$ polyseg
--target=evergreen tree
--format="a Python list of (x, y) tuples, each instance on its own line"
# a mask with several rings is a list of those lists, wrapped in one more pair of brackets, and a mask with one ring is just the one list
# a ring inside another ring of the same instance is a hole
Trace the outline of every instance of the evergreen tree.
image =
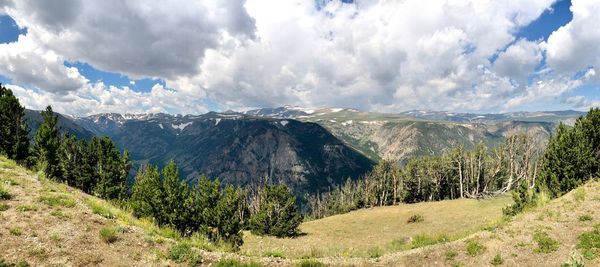
[(151, 166), (140, 168), (135, 178), (135, 182), (132, 190), (132, 194), (129, 202), (136, 216), (141, 217), (154, 218), (159, 224), (165, 221), (163, 216), (162, 205), (164, 198), (164, 192), (162, 185), (158, 168)]
[(212, 238), (216, 240), (221, 240), (231, 244), (236, 248), (243, 244), (242, 226), (240, 215), (238, 212), (242, 201), (239, 192), (232, 185), (228, 185), (223, 191), (219, 200), (215, 208), (216, 236)]
[(98, 180), (93, 190), (94, 194), (100, 197), (108, 199), (121, 199), (125, 197), (127, 187), (126, 181), (127, 177), (124, 173), (123, 161), (118, 150), (108, 137), (103, 137), (99, 139), (97, 148), (98, 158), (97, 171), (98, 169)]
[(98, 160), (97, 151), (96, 147), (98, 143), (97, 139), (93, 136), (92, 141), (88, 142), (84, 140), (79, 140), (77, 145), (79, 154), (81, 158), (81, 162), (75, 166), (75, 186), (80, 189), (87, 193), (92, 193), (94, 187), (96, 183), (98, 175), (97, 174), (97, 168)]
[(24, 114), (24, 107), (21, 106), (17, 98), (13, 94), (13, 92), (0, 84), (0, 154), (4, 154), (9, 158), (14, 160), (20, 163), (24, 163), (28, 157), (29, 153), (29, 138), (28, 140), (29, 129), (25, 121)]
[(172, 159), (165, 167), (163, 170), (163, 178), (162, 185), (164, 197), (161, 204), (167, 221), (164, 223), (170, 225), (184, 234), (188, 229), (188, 224), (191, 215), (189, 209), (185, 206), (186, 202), (190, 195), (188, 186), (184, 181), (180, 181), (179, 171)]
[(551, 197), (557, 197), (573, 189), (588, 180), (598, 175), (600, 166), (600, 109), (595, 108), (590, 110), (586, 116), (580, 117), (572, 128), (568, 128), (561, 124), (558, 128), (555, 135), (551, 138), (545, 153), (541, 173), (540, 182), (538, 185), (538, 191), (543, 190), (549, 192)]
[(60, 144), (60, 138), (57, 126), (58, 119), (52, 110), (51, 106), (48, 106), (45, 111), (40, 112), (43, 118), (43, 122), (39, 127), (34, 138), (35, 146), (34, 144), (34, 149), (36, 156), (38, 169), (43, 171), (47, 178), (53, 179), (57, 179), (61, 177), (61, 169), (59, 165), (60, 162), (58, 152)]
[(303, 219), (301, 214), (298, 209), (295, 196), (290, 193), (286, 185), (281, 184), (279, 185), (268, 185), (264, 187), (263, 196), (264, 198), (260, 204), (259, 210), (250, 219), (250, 228), (252, 232), (258, 235), (270, 235), (280, 237), (288, 237), (295, 236), (300, 233), (298, 228)]
[(80, 152), (77, 141), (74, 136), (67, 133), (63, 137), (60, 144), (59, 149), (59, 153), (60, 165), (62, 174), (62, 179), (68, 184), (72, 186), (76, 186), (76, 170), (77, 166), (81, 164)]

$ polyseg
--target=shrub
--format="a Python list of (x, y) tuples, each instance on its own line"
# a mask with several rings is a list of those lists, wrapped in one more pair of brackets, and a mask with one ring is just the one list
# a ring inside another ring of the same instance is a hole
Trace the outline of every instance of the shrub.
[(184, 262), (186, 260), (191, 256), (192, 252), (191, 246), (189, 244), (183, 243), (173, 245), (169, 250), (168, 253), (168, 258), (178, 263)]
[(8, 200), (12, 198), (11, 194), (9, 193), (7, 189), (6, 190), (2, 184), (0, 184), (0, 200)]
[(10, 228), (9, 231), (10, 234), (16, 236), (20, 236), (22, 233), (21, 229), (14, 227), (16, 228)]
[(373, 258), (377, 258), (381, 256), (383, 254), (380, 248), (378, 247), (373, 247), (369, 249), (368, 252), (369, 257)]
[(447, 260), (451, 260), (457, 256), (459, 254), (455, 251), (451, 250), (449, 251), (447, 251), (446, 254), (446, 258)]
[(600, 224), (595, 226), (593, 230), (589, 232), (583, 233), (578, 237), (578, 241), (577, 248), (583, 250), (584, 256), (587, 260), (597, 258), (597, 254), (600, 249)]
[(100, 231), (99, 234), (102, 240), (106, 243), (112, 243), (118, 240), (118, 234), (119, 230), (117, 227), (111, 226), (105, 226), (107, 227), (103, 227)]
[(482, 254), (487, 249), (484, 245), (480, 243), (476, 240), (469, 240), (467, 243), (466, 249), (468, 254), (469, 255), (473, 257)]
[(237, 260), (233, 259), (222, 259), (215, 264), (214, 267), (260, 267), (261, 265), (257, 263), (253, 262), (247, 263), (243, 263)]
[(422, 222), (424, 221), (424, 217), (422, 215), (418, 214), (416, 214), (412, 215), (408, 220), (407, 223), (417, 223)]
[(42, 196), (39, 198), (39, 202), (43, 203), (52, 207), (54, 207), (58, 206), (70, 208), (74, 207), (76, 203), (75, 200), (67, 196), (63, 195), (59, 195), (55, 196)]
[(498, 265), (500, 265), (504, 263), (504, 261), (500, 254), (497, 254), (491, 261), (490, 263), (495, 266)]
[(537, 241), (538, 247), (534, 251), (538, 253), (550, 253), (555, 251), (558, 250), (559, 244), (559, 242), (553, 239), (545, 232), (540, 230), (536, 230), (533, 235), (533, 238), (536, 243)]
[(296, 197), (290, 193), (289, 189), (284, 184), (278, 185), (268, 185), (263, 188), (264, 199), (261, 203), (257, 213), (252, 216), (249, 221), (249, 227), (252, 232), (257, 235), (270, 235), (278, 237), (291, 237), (296, 236), (300, 233), (298, 228), (303, 219), (296, 202)]
[(296, 267), (325, 267), (326, 265), (318, 261), (312, 260), (305, 260), (296, 265), (298, 266)]
[(10, 207), (9, 205), (4, 203), (0, 203), (0, 212), (3, 211), (5, 211), (9, 209)]
[(579, 216), (578, 220), (583, 222), (584, 221), (590, 221), (594, 218), (589, 214), (586, 214)]

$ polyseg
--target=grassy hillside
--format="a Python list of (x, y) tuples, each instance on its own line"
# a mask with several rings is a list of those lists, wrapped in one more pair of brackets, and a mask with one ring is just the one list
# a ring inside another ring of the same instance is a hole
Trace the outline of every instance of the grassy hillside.
[[(183, 238), (176, 232), (167, 228), (160, 228), (148, 221), (134, 218), (130, 212), (118, 208), (104, 201), (67, 186), (47, 180), (25, 170), (0, 156), (0, 267), (4, 263), (26, 263), (33, 266), (188, 266), (194, 263), (208, 265), (229, 257), (239, 258), (232, 254), (212, 251), (223, 251), (227, 249), (213, 246), (200, 237)], [(265, 265), (273, 265), (266, 259)]]
[[(505, 266), (600, 266), (600, 182), (594, 181), (574, 190), (562, 197), (554, 200), (544, 206), (517, 216), (514, 220), (475, 234), (461, 240), (436, 246), (428, 247), (423, 249), (387, 255), (380, 258), (378, 262), (384, 265), (413, 266), (481, 266), (501, 265)], [(574, 260), (582, 264), (575, 265)]]
[[(260, 237), (247, 234), (242, 252), (251, 255), (268, 255), (273, 254), (291, 258), (322, 257), (338, 256), (343, 257), (360, 257), (369, 258), (400, 250), (404, 250), (423, 245), (434, 240), (447, 241), (459, 238), (488, 226), (494, 224), (502, 218), (502, 208), (513, 202), (510, 197), (506, 196), (493, 199), (481, 200), (466, 199), (431, 202), (365, 209), (303, 223), (300, 228), (305, 235), (292, 239), (281, 239), (269, 237)], [(424, 218), (422, 222), (408, 223), (409, 218), (414, 215), (420, 215)]]
[(560, 266), (574, 258), (588, 266), (600, 266), (600, 182), (591, 182), (539, 208), (525, 212), (509, 221), (502, 219), (501, 209), (512, 201), (509, 197), (481, 200), (458, 200), (412, 204), (361, 210), (304, 223), (301, 228), (305, 235), (291, 239), (278, 239), (245, 234), (245, 245), (236, 253), (209, 243), (202, 237), (182, 237), (170, 229), (157, 227), (149, 221), (136, 219), (127, 211), (75, 189), (42, 178), (17, 166), (13, 162), (0, 157), (0, 260), (0, 264), (26, 262), (32, 266), (182, 266), (198, 265), (213, 266), (229, 266), (226, 261), (256, 262), (253, 266), (299, 266), (307, 261), (325, 263), (332, 266)]

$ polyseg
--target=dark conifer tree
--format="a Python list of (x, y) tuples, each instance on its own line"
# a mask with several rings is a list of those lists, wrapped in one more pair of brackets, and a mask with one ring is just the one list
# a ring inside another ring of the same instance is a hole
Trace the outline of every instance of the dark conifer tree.
[(40, 112), (43, 118), (43, 122), (39, 127), (34, 138), (34, 148), (38, 169), (43, 171), (47, 178), (54, 179), (59, 179), (61, 176), (61, 169), (59, 163), (59, 155), (60, 138), (57, 126), (58, 119), (52, 110), (51, 106), (48, 106), (45, 111)]
[(21, 106), (18, 99), (14, 96), (12, 91), (0, 84), (0, 154), (4, 154), (9, 158), (14, 160), (20, 163), (24, 163), (28, 157), (29, 153), (29, 138), (28, 140), (29, 129), (25, 121), (24, 114), (24, 107)]

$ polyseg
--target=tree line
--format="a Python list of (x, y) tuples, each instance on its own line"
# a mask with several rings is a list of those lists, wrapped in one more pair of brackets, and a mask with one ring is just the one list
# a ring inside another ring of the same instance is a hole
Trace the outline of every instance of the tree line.
[(311, 218), (320, 218), (361, 208), (440, 200), (462, 198), (478, 198), (496, 195), (508, 192), (522, 183), (532, 185), (537, 177), (539, 171), (541, 150), (533, 138), (525, 134), (509, 135), (503, 143), (493, 149), (489, 149), (483, 144), (476, 145), (474, 149), (468, 150), (462, 145), (457, 146), (441, 156), (424, 156), (411, 158), (404, 167), (393, 161), (383, 160), (376, 165), (373, 170), (360, 179), (355, 181), (348, 179), (345, 184), (337, 186), (326, 192), (307, 197)]
[(247, 229), (258, 235), (271, 235), (279, 237), (296, 236), (299, 232), (298, 227), (303, 218), (298, 207), (296, 199), (285, 185), (264, 185), (258, 190), (252, 191), (221, 184), (218, 179), (212, 181), (203, 176), (194, 183), (188, 183), (181, 179), (178, 168), (172, 160), (160, 172), (157, 166), (147, 165), (141, 166), (132, 184), (127, 183), (132, 164), (127, 151), (121, 153), (109, 137), (93, 137), (89, 140), (79, 140), (67, 133), (61, 136), (58, 126), (58, 118), (49, 105), (41, 114), (43, 121), (35, 134), (31, 146), (28, 137), (29, 131), (24, 116), (24, 109), (10, 90), (0, 84), (0, 153), (24, 166), (43, 172), (46, 178), (64, 183), (131, 209), (137, 217), (145, 217), (151, 219), (160, 226), (172, 227), (184, 235), (200, 233), (215, 243), (227, 243), (236, 248), (242, 244), (242, 230)]

